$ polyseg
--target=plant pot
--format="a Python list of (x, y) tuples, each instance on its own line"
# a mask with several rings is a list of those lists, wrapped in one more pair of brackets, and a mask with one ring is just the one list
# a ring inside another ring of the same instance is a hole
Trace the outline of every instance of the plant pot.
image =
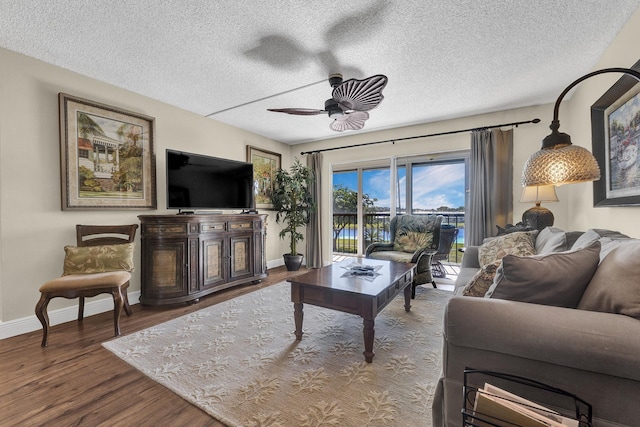
[(290, 254), (285, 254), (283, 255), (285, 266), (286, 266), (288, 271), (298, 271), (302, 263), (303, 259), (303, 255), (299, 254), (294, 255)]

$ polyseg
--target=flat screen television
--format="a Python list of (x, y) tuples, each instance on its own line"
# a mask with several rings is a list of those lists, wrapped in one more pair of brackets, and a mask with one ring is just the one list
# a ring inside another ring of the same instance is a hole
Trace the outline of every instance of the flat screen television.
[(253, 165), (250, 163), (166, 149), (167, 179), (167, 208), (185, 211), (227, 209), (233, 209), (254, 210), (254, 202)]

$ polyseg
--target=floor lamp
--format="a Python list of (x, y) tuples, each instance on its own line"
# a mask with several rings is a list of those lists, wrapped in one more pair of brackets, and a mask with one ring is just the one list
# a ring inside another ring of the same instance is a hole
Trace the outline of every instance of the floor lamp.
[(621, 73), (631, 75), (640, 81), (640, 72), (632, 69), (622, 68), (608, 68), (589, 73), (572, 82), (561, 94), (555, 103), (553, 119), (550, 126), (552, 133), (544, 138), (541, 149), (531, 155), (525, 164), (522, 176), (522, 187), (535, 186), (558, 185), (583, 182), (596, 181), (600, 179), (600, 168), (593, 154), (588, 150), (582, 147), (572, 145), (570, 135), (558, 131), (560, 124), (558, 117), (560, 104), (565, 95), (575, 86), (581, 82), (596, 75), (607, 73)]

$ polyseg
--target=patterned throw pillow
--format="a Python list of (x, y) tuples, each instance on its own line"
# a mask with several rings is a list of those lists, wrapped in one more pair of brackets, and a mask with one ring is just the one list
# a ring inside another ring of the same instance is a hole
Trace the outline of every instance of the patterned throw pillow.
[(401, 235), (396, 235), (396, 238), (394, 242), (394, 250), (399, 251), (412, 253), (419, 249), (424, 248), (431, 246), (432, 241), (433, 237), (432, 233), (428, 233), (411, 231), (407, 231)]
[(502, 260), (498, 260), (486, 265), (480, 269), (466, 285), (463, 291), (463, 296), (484, 297), (486, 293), (492, 285), (498, 268), (501, 264)]
[(409, 215), (398, 216), (394, 241), (394, 251), (408, 252), (412, 253), (421, 248), (431, 247), (433, 242), (433, 233), (436, 223), (430, 217), (421, 217)]
[(488, 240), (479, 247), (478, 254), (479, 265), (483, 267), (495, 261), (500, 260), (506, 255), (527, 256), (536, 254), (535, 247), (535, 240), (538, 230), (524, 232), (516, 232), (501, 236)]
[(134, 267), (133, 257), (134, 249), (134, 243), (128, 243), (124, 244), (95, 246), (86, 247), (64, 246), (65, 254), (63, 275), (98, 273), (112, 271), (133, 271)]

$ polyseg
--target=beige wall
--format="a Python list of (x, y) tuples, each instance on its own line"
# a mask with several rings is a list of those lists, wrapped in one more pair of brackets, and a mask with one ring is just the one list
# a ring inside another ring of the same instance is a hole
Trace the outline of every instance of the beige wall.
[[(515, 155), (514, 162), (514, 222), (530, 205), (519, 203), (520, 174), (526, 158), (540, 147), (541, 139), (549, 133), (548, 127), (552, 114), (552, 104), (342, 138), (291, 147), (217, 122), (14, 53), (0, 49), (0, 338), (40, 328), (33, 312), (40, 284), (60, 274), (64, 245), (74, 243), (74, 226), (78, 223), (137, 223), (137, 214), (165, 213), (164, 151), (167, 147), (241, 160), (245, 159), (245, 145), (254, 145), (283, 154), (283, 166), (288, 166), (301, 151), (489, 125), (540, 118), (541, 124), (520, 126), (514, 130)], [(60, 210), (60, 193), (58, 103), (59, 91), (151, 116), (156, 118), (156, 138), (158, 211), (64, 212)], [(558, 191), (560, 202), (548, 206), (555, 214), (557, 226), (567, 229), (613, 228), (640, 238), (637, 222), (639, 208), (592, 208), (592, 183), (561, 186)], [(470, 136), (465, 133), (454, 135), (330, 152), (324, 155), (323, 201), (325, 214), (330, 213), (330, 172), (332, 164), (395, 156), (434, 153), (468, 148)], [(618, 76), (600, 76), (581, 83), (572, 99), (561, 109), (562, 130), (572, 135), (574, 143), (591, 149), (589, 106), (617, 80)], [(640, 35), (640, 10), (630, 20), (594, 69), (611, 66), (632, 66), (640, 56), (636, 42)], [(270, 215), (266, 256), (271, 266), (279, 263), (288, 246), (277, 237), (280, 227)], [(62, 313), (57, 320), (72, 320), (76, 313), (70, 307), (76, 303), (58, 299), (51, 302), (50, 311)], [(139, 264), (130, 287), (133, 295), (140, 290)], [(330, 242), (330, 216), (325, 215), (324, 230), (326, 240)], [(110, 300), (96, 297), (102, 305), (96, 305), (96, 311), (109, 309)], [(325, 244), (325, 258), (330, 259), (330, 243)]]
[[(593, 207), (592, 184), (580, 184), (571, 186), (569, 201), (570, 215), (575, 228), (584, 229), (595, 223), (598, 227), (616, 229), (634, 237), (640, 237), (640, 207)], [(570, 133), (574, 144), (579, 144), (591, 150), (591, 129), (590, 106), (602, 96), (623, 75), (611, 73), (593, 77), (579, 84), (575, 93), (570, 102), (570, 109), (568, 113), (560, 116), (561, 124), (565, 121), (564, 116), (570, 120)], [(640, 58), (640, 48), (638, 42), (640, 38), (640, 9), (630, 19), (609, 48), (594, 67), (594, 70), (612, 67), (632, 67)], [(561, 130), (565, 127), (563, 123)]]
[[(253, 145), (283, 154), (283, 164), (289, 164), (289, 146), (79, 75), (0, 48), (0, 321), (0, 338), (9, 334), (7, 322), (19, 322), (18, 330), (39, 328), (34, 315), (34, 307), (39, 297), (38, 288), (44, 282), (60, 275), (62, 271), (63, 245), (75, 244), (75, 224), (137, 223), (139, 214), (166, 213), (165, 180), (165, 149), (170, 148), (239, 160), (246, 160), (246, 145)], [(61, 211), (60, 188), (58, 101), (59, 91), (109, 105), (155, 117), (156, 136), (155, 144), (157, 175), (158, 211)], [(271, 264), (281, 263), (281, 256), (286, 246), (277, 236), (278, 228), (271, 216), (266, 253)], [(130, 289), (134, 299), (140, 288), (140, 257), (136, 256), (136, 268)], [(78, 302), (57, 298), (50, 303), (50, 313)], [(97, 296), (93, 301), (106, 298)]]

